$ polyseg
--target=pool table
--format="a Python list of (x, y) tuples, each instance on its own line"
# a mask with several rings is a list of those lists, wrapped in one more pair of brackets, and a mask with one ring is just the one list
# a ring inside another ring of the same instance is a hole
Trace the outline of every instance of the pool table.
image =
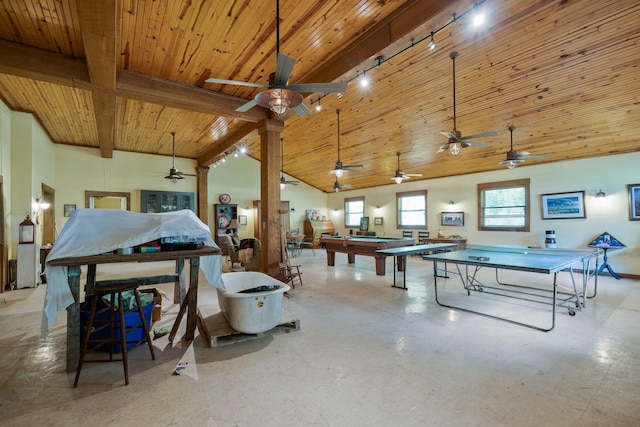
[[(361, 236), (357, 237), (345, 236), (337, 237), (322, 237), (318, 240), (326, 249), (328, 266), (335, 266), (335, 252), (347, 253), (349, 263), (355, 263), (355, 254), (375, 257), (376, 275), (385, 275), (385, 262), (387, 255), (375, 252), (382, 249), (387, 249), (415, 245), (416, 242), (414, 238), (369, 237)], [(403, 271), (404, 267), (404, 262), (398, 261), (398, 271)]]

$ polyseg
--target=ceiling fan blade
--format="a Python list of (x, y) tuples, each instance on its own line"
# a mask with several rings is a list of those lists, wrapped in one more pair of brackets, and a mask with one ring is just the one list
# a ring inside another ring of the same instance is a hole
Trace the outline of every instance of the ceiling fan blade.
[(422, 177), (422, 174), (402, 174), (406, 177)]
[(257, 105), (257, 103), (254, 99), (244, 104), (237, 108), (236, 109), (235, 111), (241, 112), (245, 112)]
[(288, 85), (287, 88), (294, 91), (299, 92), (304, 92), (308, 93), (317, 92), (327, 93), (332, 92), (346, 92), (348, 83), (346, 82), (341, 82), (339, 83), (314, 83), (298, 84)]
[(295, 107), (292, 108), (298, 115), (303, 116), (307, 115), (311, 113), (311, 111), (303, 102)]
[(437, 151), (436, 153), (440, 153), (446, 151), (448, 148), (448, 144), (444, 144), (446, 145), (441, 146)]
[(466, 136), (459, 138), (466, 141), (467, 140), (477, 138), (489, 137), (493, 136), (497, 136), (499, 135), (498, 132), (493, 131), (491, 132), (487, 132), (479, 134)]
[(454, 138), (455, 140), (455, 135), (451, 134), (453, 133), (447, 132), (440, 132), (440, 133), (448, 138)]
[(181, 176), (192, 176), (194, 177), (198, 175), (194, 174), (190, 174), (179, 171), (176, 173), (179, 174)]
[(210, 78), (204, 81), (208, 83), (225, 84), (241, 86), (252, 87), (264, 88), (268, 88), (269, 86), (267, 85), (256, 83), (240, 81), (212, 78)]
[(463, 145), (470, 146), (474, 146), (482, 148), (488, 146), (488, 144), (483, 142), (465, 139), (461, 142), (463, 142)]
[(541, 158), (550, 158), (550, 155), (548, 154), (536, 155), (526, 152), (522, 152), (517, 155), (518, 159), (522, 159)]
[(343, 165), (343, 168), (361, 168), (365, 166), (361, 164), (356, 164), (354, 165)]
[(273, 84), (274, 86), (283, 87), (287, 85), (287, 82), (291, 74), (296, 63), (296, 60), (280, 52), (279, 52), (277, 57), (277, 61), (275, 75)]

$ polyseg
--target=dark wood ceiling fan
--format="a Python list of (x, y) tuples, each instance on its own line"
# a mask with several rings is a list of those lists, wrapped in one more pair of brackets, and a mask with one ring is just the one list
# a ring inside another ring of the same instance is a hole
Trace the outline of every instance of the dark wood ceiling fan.
[(456, 129), (456, 96), (455, 73), (455, 61), (458, 56), (458, 52), (452, 52), (449, 57), (452, 59), (453, 69), (453, 132), (442, 132), (440, 133), (450, 139), (446, 144), (442, 145), (437, 152), (449, 151), (453, 155), (458, 155), (462, 149), (471, 146), (481, 147), (486, 147), (487, 143), (473, 140), (476, 138), (481, 138), (493, 136), (497, 136), (498, 132), (493, 131), (484, 133), (466, 136), (462, 136), (461, 132)]

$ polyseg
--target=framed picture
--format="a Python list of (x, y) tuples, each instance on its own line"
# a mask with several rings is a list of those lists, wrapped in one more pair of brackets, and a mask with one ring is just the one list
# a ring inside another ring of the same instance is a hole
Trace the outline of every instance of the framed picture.
[(627, 185), (629, 197), (629, 220), (640, 220), (640, 184), (629, 184)]
[(247, 225), (247, 216), (245, 215), (240, 215), (238, 216), (239, 224), (242, 225)]
[(441, 226), (464, 226), (464, 212), (441, 212)]
[(360, 217), (360, 223), (359, 230), (362, 231), (368, 231), (369, 227), (369, 217), (364, 216), (366, 217)]
[(374, 225), (383, 225), (383, 217), (374, 217)]
[(575, 191), (575, 192), (544, 194), (541, 195), (542, 220), (553, 219), (586, 218), (585, 204), (584, 199), (585, 191)]
[(75, 211), (76, 209), (76, 204), (64, 204), (64, 217), (70, 217), (74, 210)]

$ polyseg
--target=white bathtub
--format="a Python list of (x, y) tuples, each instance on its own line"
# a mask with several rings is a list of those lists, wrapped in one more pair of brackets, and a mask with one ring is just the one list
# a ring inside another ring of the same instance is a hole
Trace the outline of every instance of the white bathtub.
[[(250, 271), (248, 272), (235, 272), (222, 274), (225, 290), (217, 289), (218, 299), (221, 311), (232, 328), (238, 332), (253, 334), (268, 331), (279, 324), (281, 318), (283, 294), (291, 288), (289, 286), (263, 273)], [(247, 290), (252, 290), (248, 293), (241, 293)]]

